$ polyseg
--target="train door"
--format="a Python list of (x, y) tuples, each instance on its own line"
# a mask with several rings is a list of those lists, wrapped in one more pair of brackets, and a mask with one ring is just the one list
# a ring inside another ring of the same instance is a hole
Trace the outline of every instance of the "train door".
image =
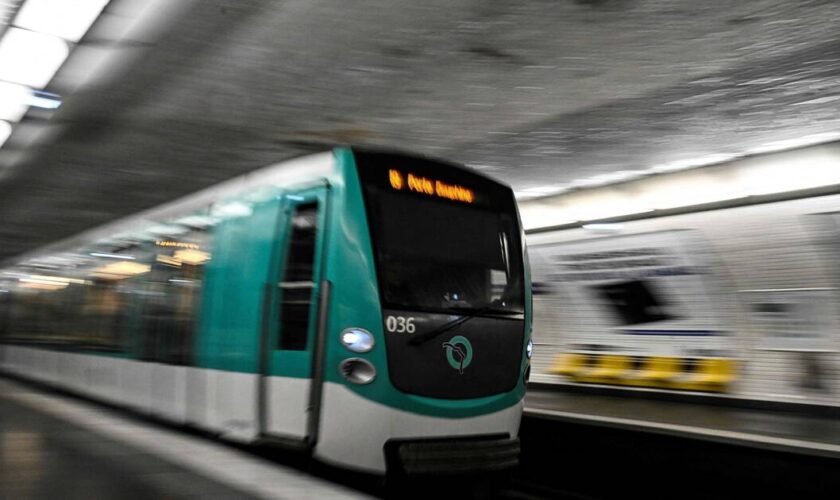
[(318, 331), (324, 321), (319, 314), (319, 302), (329, 288), (321, 283), (324, 240), (326, 217), (327, 187), (317, 187), (286, 196), (278, 230), (278, 248), (276, 253), (279, 264), (276, 279), (269, 283), (266, 295), (268, 302), (263, 344), (263, 374), (261, 386), (261, 415), (262, 433), (269, 437), (285, 439), (303, 444), (308, 443), (313, 436), (314, 420), (320, 398), (320, 382), (317, 353), (319, 352)]

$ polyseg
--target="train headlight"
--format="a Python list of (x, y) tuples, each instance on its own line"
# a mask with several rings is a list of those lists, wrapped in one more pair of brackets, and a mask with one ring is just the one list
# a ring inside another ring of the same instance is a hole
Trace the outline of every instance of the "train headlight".
[(526, 347), (526, 355), (528, 359), (531, 359), (533, 352), (533, 341), (534, 340), (530, 339), (529, 340)]
[(348, 350), (359, 353), (369, 352), (374, 347), (374, 338), (371, 333), (363, 329), (354, 327), (343, 330), (340, 337), (342, 343)]
[(367, 384), (373, 381), (376, 375), (376, 368), (369, 362), (360, 358), (352, 358), (343, 360), (339, 366), (339, 371), (342, 376), (349, 381), (355, 384)]

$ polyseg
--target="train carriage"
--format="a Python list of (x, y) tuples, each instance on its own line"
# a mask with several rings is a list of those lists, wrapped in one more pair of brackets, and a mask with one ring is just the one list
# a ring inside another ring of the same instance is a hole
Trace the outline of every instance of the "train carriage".
[(513, 194), (508, 187), (456, 165), (408, 155), (339, 148), (333, 151), (294, 159), (233, 180), (178, 201), (26, 255), (5, 267), (0, 275), (0, 365), (5, 371), (245, 442), (268, 441), (305, 449), (324, 462), (367, 472), (440, 473), (503, 469), (517, 463), (517, 435), (530, 363), (531, 302), (528, 263)]

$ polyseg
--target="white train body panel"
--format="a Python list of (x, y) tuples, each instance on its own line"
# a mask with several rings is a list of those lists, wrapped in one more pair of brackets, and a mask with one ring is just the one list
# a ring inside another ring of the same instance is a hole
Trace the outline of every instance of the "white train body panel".
[(386, 468), (385, 457), (381, 451), (388, 440), (418, 438), (423, 439), (479, 435), (506, 432), (512, 437), (517, 437), (524, 401), (499, 411), (474, 417), (460, 418), (447, 418), (428, 416), (392, 408), (377, 402), (362, 398), (343, 386), (335, 383), (325, 383), (324, 388), (324, 399), (320, 423), (319, 440), (313, 453), (316, 457), (329, 463), (372, 473), (384, 473)]
[[(258, 393), (258, 375), (164, 365), (120, 358), (47, 351), (28, 347), (0, 345), (0, 370), (27, 378), (48, 383), (76, 393), (114, 403), (175, 423), (192, 425), (234, 441), (249, 442), (259, 438)], [(318, 439), (313, 454), (324, 462), (381, 475), (387, 471), (383, 447), (388, 439), (449, 438), (506, 432), (512, 437), (517, 437), (524, 401), (494, 413), (468, 418), (447, 418), (427, 416), (395, 409), (360, 397), (340, 384), (325, 383)], [(298, 427), (303, 434), (306, 421), (281, 421), (295, 416), (281, 409), (283, 401), (294, 402), (295, 394), (308, 387), (310, 382), (271, 376), (266, 383), (277, 396), (278, 406), (267, 424), (285, 429)], [(306, 388), (297, 386), (302, 382), (306, 382)], [(56, 364), (64, 368), (55, 371)], [(100, 384), (94, 381), (100, 376)]]

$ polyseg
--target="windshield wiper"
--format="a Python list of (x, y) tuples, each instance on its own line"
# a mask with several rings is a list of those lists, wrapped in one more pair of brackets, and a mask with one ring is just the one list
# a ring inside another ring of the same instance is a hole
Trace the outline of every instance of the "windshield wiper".
[(473, 313), (470, 315), (464, 315), (460, 317), (443, 324), (436, 328), (428, 332), (418, 335), (410, 340), (409, 344), (417, 346), (435, 338), (444, 333), (450, 331), (459, 327), (466, 322), (482, 314), (493, 313), (504, 315), (517, 315), (521, 313), (510, 311), (499, 310), (489, 307), (477, 308), (473, 308), (457, 306), (447, 308), (448, 311), (459, 312)]
[(471, 313), (474, 315), (480, 315), (492, 313), (493, 314), (508, 316), (518, 315), (522, 314), (522, 312), (503, 310), (488, 306), (477, 308), (458, 306), (453, 306), (446, 308), (446, 311), (450, 311), (462, 313)]

